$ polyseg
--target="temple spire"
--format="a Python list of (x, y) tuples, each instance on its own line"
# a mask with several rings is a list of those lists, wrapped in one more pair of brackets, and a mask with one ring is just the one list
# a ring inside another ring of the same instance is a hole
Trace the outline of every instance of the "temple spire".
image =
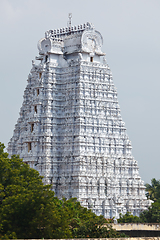
[(150, 205), (150, 201), (145, 197), (145, 186), (139, 175), (138, 162), (133, 158), (132, 151), (132, 147), (126, 131), (125, 124), (122, 119), (119, 105), (117, 97), (117, 91), (113, 81), (111, 71), (105, 59), (102, 61), (101, 57), (105, 55), (101, 50), (103, 39), (102, 35), (95, 29), (91, 23), (81, 24), (73, 27), (71, 22), (72, 14), (68, 15), (67, 27), (46, 31), (45, 36), (38, 43), (39, 55), (36, 59), (42, 62), (36, 65), (33, 60), (31, 69), (27, 81), (27, 85), (24, 93), (22, 106), (20, 110), (20, 115), (15, 126), (13, 136), (8, 145), (8, 150), (9, 156), (19, 154), (23, 161), (39, 171), (40, 175), (44, 176), (43, 181), (46, 184), (52, 184), (52, 189), (58, 198), (76, 198), (85, 208), (92, 208), (92, 211), (98, 215), (103, 214), (105, 218), (119, 218), (119, 213), (124, 214), (128, 211), (137, 216)]

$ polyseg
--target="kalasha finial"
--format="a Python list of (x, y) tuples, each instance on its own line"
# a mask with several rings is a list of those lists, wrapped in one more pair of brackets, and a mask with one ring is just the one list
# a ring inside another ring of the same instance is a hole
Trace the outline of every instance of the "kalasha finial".
[(72, 13), (69, 13), (68, 16), (68, 25), (67, 23), (68, 27), (71, 27), (72, 21), (71, 23), (72, 17)]

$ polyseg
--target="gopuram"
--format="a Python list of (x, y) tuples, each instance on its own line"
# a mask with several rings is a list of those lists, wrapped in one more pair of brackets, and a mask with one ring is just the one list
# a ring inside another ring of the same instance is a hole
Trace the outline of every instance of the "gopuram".
[(36, 59), (38, 63), (32, 62), (32, 68), (28, 77), (23, 102), (13, 136), (8, 145), (8, 151), (10, 155), (19, 154), (23, 161), (38, 171), (43, 176), (45, 184), (52, 184), (52, 188), (55, 192), (56, 196), (60, 198), (64, 197), (68, 199), (72, 197), (76, 197), (84, 207), (90, 208), (98, 215), (102, 214), (107, 218), (113, 217), (118, 218), (119, 213), (125, 214), (128, 211), (135, 215), (139, 215), (141, 211), (147, 208), (149, 203), (145, 196), (145, 189), (144, 184), (139, 174), (139, 169), (137, 163), (132, 154), (132, 148), (131, 143), (126, 132), (125, 124), (122, 119), (117, 98), (117, 91), (113, 83), (112, 74), (101, 49), (103, 42), (102, 35), (94, 27), (90, 22), (85, 24), (76, 26), (67, 25), (68, 27), (54, 30), (50, 30), (45, 33), (45, 37), (38, 42), (39, 55)]

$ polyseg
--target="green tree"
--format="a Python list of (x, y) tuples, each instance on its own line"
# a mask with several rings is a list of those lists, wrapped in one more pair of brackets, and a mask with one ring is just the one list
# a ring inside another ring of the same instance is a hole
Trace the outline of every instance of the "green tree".
[(144, 211), (140, 214), (140, 218), (142, 222), (147, 223), (159, 223), (160, 221), (160, 203), (158, 202), (154, 202), (156, 203), (152, 203), (152, 205), (148, 208), (149, 209)]
[(44, 185), (42, 182), (42, 178), (37, 171), (31, 168), (15, 155), (8, 159), (8, 154), (4, 152), (4, 145), (0, 143), (0, 221), (1, 225), (0, 232), (0, 238), (4, 237), (8, 238), (66, 238), (71, 237), (71, 232), (68, 225), (67, 218), (67, 214), (62, 205), (62, 201), (59, 200), (55, 197), (50, 185)]
[(121, 214), (120, 213), (120, 218), (117, 220), (119, 224), (120, 223), (140, 223), (141, 221), (141, 220), (138, 216), (134, 216), (129, 212), (127, 212), (127, 213), (123, 215)]
[(160, 201), (160, 180), (156, 180), (154, 177), (151, 181), (151, 184), (145, 184), (146, 188), (146, 192), (147, 192), (146, 194), (147, 198), (154, 201), (154, 202), (159, 201)]
[(117, 231), (113, 229), (111, 224), (102, 216), (98, 216), (91, 211), (86, 208), (82, 207), (79, 202), (77, 202), (76, 198), (74, 198), (67, 200), (63, 199), (63, 205), (65, 209), (68, 213), (68, 220), (70, 228), (72, 232), (72, 236), (75, 238), (108, 238), (106, 237), (112, 238), (119, 237), (123, 237), (126, 235), (117, 233)]

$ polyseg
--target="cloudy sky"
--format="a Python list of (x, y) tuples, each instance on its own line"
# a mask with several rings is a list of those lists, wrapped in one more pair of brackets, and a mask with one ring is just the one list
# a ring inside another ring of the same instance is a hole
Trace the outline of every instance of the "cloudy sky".
[(128, 134), (133, 146), (133, 154), (138, 163), (140, 170), (140, 174), (145, 183), (150, 181), (153, 177), (160, 179), (160, 156), (159, 152), (160, 148), (160, 102), (159, 98), (160, 84), (160, 32), (159, 28), (160, 24), (160, 0), (58, 0), (0, 0), (0, 29), (1, 37), (0, 41), (1, 45), (0, 70), (0, 107), (1, 111), (0, 126), (0, 139), (6, 146), (13, 133), (14, 126), (19, 115), (19, 111), (22, 104), (24, 90), (27, 82), (26, 81), (31, 68), (31, 61), (38, 55), (37, 44), (38, 40), (43, 37), (46, 30), (64, 27), (67, 25), (68, 13), (72, 13), (72, 24), (76, 25), (87, 22), (92, 22), (97, 30), (100, 31), (104, 39), (103, 51), (105, 52), (107, 61), (112, 71), (114, 82), (118, 90), (118, 98), (121, 109), (122, 117), (126, 124)]

